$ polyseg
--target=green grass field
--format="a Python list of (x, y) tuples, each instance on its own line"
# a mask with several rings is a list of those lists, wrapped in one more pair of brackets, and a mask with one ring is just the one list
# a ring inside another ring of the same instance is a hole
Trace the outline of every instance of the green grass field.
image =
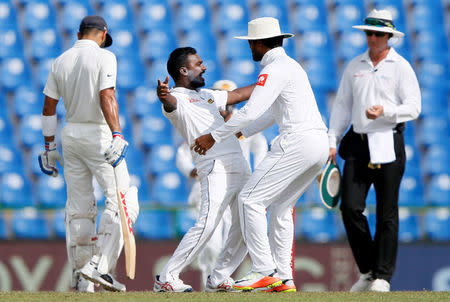
[(379, 293), (360, 293), (338, 292), (328, 292), (318, 293), (304, 292), (277, 294), (265, 293), (204, 293), (200, 292), (190, 293), (164, 293), (142, 292), (112, 293), (103, 292), (92, 294), (45, 292), (32, 293), (28, 292), (6, 292), (0, 293), (0, 301), (5, 302), (70, 302), (74, 301), (85, 302), (117, 302), (121, 301), (132, 302), (158, 301), (207, 302), (230, 302), (234, 301), (247, 302), (267, 302), (290, 301), (313, 302), (373, 302), (377, 301), (388, 302), (410, 302), (414, 301), (433, 302), (450, 302), (450, 292), (431, 292), (423, 291), (421, 292), (401, 292)]

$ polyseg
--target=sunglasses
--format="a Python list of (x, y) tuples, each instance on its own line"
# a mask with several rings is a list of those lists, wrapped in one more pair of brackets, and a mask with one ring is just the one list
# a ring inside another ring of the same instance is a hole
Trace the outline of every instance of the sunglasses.
[(365, 31), (366, 36), (371, 37), (369, 36), (375, 35), (377, 37), (383, 37), (387, 34), (383, 32), (367, 31)]

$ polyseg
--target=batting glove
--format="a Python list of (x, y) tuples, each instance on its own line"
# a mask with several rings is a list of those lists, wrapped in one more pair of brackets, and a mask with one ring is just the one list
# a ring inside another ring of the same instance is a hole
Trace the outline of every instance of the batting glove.
[(128, 142), (124, 140), (124, 139), (123, 135), (119, 132), (113, 132), (113, 139), (110, 146), (109, 146), (104, 155), (107, 162), (113, 166), (114, 167), (116, 167), (121, 161), (125, 156), (127, 151), (128, 146)]
[(45, 151), (41, 152), (38, 156), (39, 165), (42, 172), (46, 174), (55, 177), (59, 176), (58, 175), (58, 170), (56, 167), (56, 161), (60, 161), (59, 162), (63, 167), (63, 163), (59, 152), (56, 148), (56, 143), (54, 142), (46, 142), (45, 145)]

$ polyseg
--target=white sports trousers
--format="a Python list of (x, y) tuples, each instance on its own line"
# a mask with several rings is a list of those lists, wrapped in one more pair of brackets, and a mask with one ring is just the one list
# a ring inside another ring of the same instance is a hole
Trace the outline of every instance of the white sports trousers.
[[(291, 254), (294, 235), (293, 215), (293, 208), (300, 197), (320, 172), (328, 157), (328, 139), (325, 131), (317, 130), (312, 130), (299, 133), (284, 134), (277, 137), (272, 143), (271, 149), (265, 158), (257, 167), (239, 195), (239, 210), (243, 235), (252, 259), (252, 272), (268, 272), (277, 269), (278, 276), (283, 279), (293, 279), (291, 264), (292, 254)], [(266, 208), (268, 208), (269, 220), (269, 236), (267, 236), (267, 227)]]
[(201, 186), (201, 203), (198, 218), (195, 225), (189, 229), (182, 239), (174, 253), (160, 274), (160, 280), (163, 282), (170, 282), (179, 278), (180, 272), (196, 258), (199, 253), (207, 243), (220, 221), (227, 206), (230, 206), (232, 214), (232, 222), (228, 238), (221, 256), (218, 261), (218, 266), (229, 258), (233, 258), (233, 265), (225, 265), (224, 276), (228, 277), (241, 262), (245, 256), (247, 251), (243, 242), (240, 228), (237, 201), (238, 195), (250, 175), (250, 169), (248, 164), (241, 153), (233, 153), (227, 155), (219, 156), (215, 159), (206, 160), (197, 164), (198, 174)]
[(62, 148), (64, 160), (64, 174), (67, 185), (67, 195), (66, 214), (69, 220), (73, 218), (95, 218), (97, 214), (97, 210), (92, 181), (92, 175), (96, 178), (103, 191), (106, 198), (106, 207), (114, 211), (118, 209), (115, 185), (114, 171), (112, 166), (105, 161), (104, 157), (104, 153), (111, 143), (111, 131), (107, 125), (99, 124), (77, 123), (67, 123), (64, 127), (61, 133)]

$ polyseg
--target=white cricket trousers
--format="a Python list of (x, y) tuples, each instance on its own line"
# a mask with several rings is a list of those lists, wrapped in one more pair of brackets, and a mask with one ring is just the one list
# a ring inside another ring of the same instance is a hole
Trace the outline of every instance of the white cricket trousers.
[(95, 220), (97, 213), (97, 209), (92, 181), (94, 176), (101, 187), (106, 198), (106, 207), (114, 211), (117, 211), (117, 199), (116, 195), (114, 171), (112, 166), (105, 161), (104, 153), (111, 143), (112, 136), (109, 127), (106, 125), (81, 123), (67, 123), (63, 129), (61, 135), (62, 147), (64, 162), (64, 175), (67, 186), (66, 216), (69, 220), (73, 218), (91, 218)]
[[(293, 274), (291, 266), (294, 229), (292, 213), (297, 201), (318, 174), (328, 158), (329, 148), (327, 132), (318, 130), (313, 130), (299, 133), (280, 134), (272, 143), (271, 149), (256, 169), (242, 190), (239, 196), (239, 210), (241, 222), (242, 234), (252, 261), (252, 272), (267, 273), (277, 269), (278, 277), (285, 279), (293, 279)], [(269, 235), (267, 235), (267, 222), (266, 211), (267, 207), (269, 211)]]
[(197, 167), (201, 188), (201, 203), (199, 213), (195, 225), (189, 229), (182, 239), (177, 248), (163, 269), (160, 275), (160, 281), (165, 282), (170, 282), (179, 278), (179, 275), (183, 269), (193, 261), (204, 247), (220, 222), (225, 209), (230, 206), (232, 213), (232, 225), (224, 249), (231, 249), (240, 248), (241, 259), (236, 259), (233, 261), (238, 262), (236, 268), (246, 255), (246, 251), (245, 247), (241, 242), (243, 242), (240, 230), (238, 209), (237, 204), (237, 197), (242, 187), (250, 176), (250, 168), (248, 163), (244, 158), (242, 153), (234, 153), (228, 155), (219, 157), (214, 160), (207, 160), (199, 163)]

